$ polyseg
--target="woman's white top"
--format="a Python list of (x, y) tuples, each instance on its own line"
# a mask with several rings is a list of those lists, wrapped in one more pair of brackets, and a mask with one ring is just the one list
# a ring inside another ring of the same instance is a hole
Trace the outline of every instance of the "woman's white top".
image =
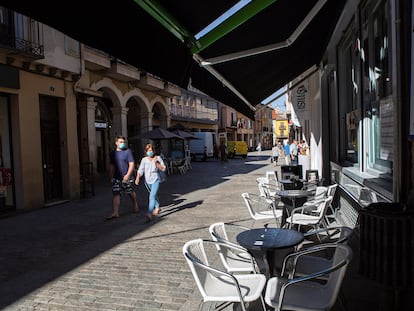
[(141, 176), (145, 175), (145, 180), (147, 184), (152, 184), (158, 179), (159, 179), (158, 169), (156, 166), (156, 161), (158, 160), (160, 164), (164, 167), (165, 167), (164, 161), (163, 161), (161, 157), (157, 156), (156, 155), (152, 161), (150, 157), (145, 157), (141, 160), (137, 173)]

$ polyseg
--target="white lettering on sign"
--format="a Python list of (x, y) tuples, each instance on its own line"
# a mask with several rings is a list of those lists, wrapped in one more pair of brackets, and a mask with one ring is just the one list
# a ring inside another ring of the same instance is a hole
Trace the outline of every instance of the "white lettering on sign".
[(305, 109), (306, 107), (306, 94), (307, 90), (305, 88), (303, 84), (296, 89), (297, 110), (298, 109)]
[(95, 122), (95, 128), (107, 128), (107, 123), (97, 122)]

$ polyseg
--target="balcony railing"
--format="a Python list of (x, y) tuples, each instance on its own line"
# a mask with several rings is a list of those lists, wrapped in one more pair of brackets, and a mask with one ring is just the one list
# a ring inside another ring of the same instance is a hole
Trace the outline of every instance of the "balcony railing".
[(0, 47), (12, 50), (16, 53), (20, 53), (38, 59), (44, 58), (44, 46), (31, 41), (25, 40), (25, 39), (6, 34), (2, 33), (0, 37)]
[(181, 105), (170, 104), (170, 113), (172, 117), (178, 117), (190, 119), (193, 119), (217, 121), (218, 119), (218, 114), (216, 110), (208, 111), (204, 111), (198, 110), (194, 107), (185, 106)]

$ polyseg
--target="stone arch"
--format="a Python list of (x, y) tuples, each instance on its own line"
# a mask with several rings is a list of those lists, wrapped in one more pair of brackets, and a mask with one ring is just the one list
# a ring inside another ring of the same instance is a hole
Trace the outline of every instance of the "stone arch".
[(125, 105), (128, 110), (127, 119), (127, 135), (129, 147), (132, 151), (136, 161), (140, 159), (142, 155), (143, 146), (145, 142), (137, 136), (150, 129), (152, 123), (151, 122), (152, 113), (150, 111), (150, 104), (148, 100), (144, 94), (138, 89), (135, 89), (130, 91), (125, 94), (124, 99)]
[(121, 92), (117, 86), (112, 82), (112, 80), (105, 78), (101, 80), (96, 82), (91, 85), (91, 89), (94, 90), (103, 92), (103, 97), (109, 99), (112, 103), (113, 107), (122, 107), (122, 103), (123, 103), (122, 99), (123, 97)]
[(157, 96), (153, 98), (150, 102), (151, 111), (152, 113), (152, 123), (153, 127), (157, 127), (168, 128), (170, 123), (169, 114), (168, 104), (164, 98), (158, 95)]

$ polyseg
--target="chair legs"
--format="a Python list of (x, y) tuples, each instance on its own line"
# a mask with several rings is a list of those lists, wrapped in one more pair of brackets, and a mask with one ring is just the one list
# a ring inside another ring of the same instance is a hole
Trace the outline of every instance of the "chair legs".
[(187, 170), (185, 166), (186, 165), (183, 165), (178, 167), (179, 172), (181, 175), (185, 174)]
[[(225, 309), (229, 306), (235, 303), (231, 302), (226, 302), (218, 303), (218, 304), (215, 302), (208, 302), (213, 305), (208, 306), (208, 310), (220, 311)], [(205, 304), (206, 303), (202, 300), (199, 305), (198, 311), (203, 311), (203, 307)], [(260, 297), (263, 310), (266, 310), (266, 306), (264, 301), (263, 296)], [(241, 302), (242, 303), (237, 303), (239, 304), (242, 311), (247, 311), (245, 304)], [(211, 307), (214, 307), (214, 309), (211, 309)]]

